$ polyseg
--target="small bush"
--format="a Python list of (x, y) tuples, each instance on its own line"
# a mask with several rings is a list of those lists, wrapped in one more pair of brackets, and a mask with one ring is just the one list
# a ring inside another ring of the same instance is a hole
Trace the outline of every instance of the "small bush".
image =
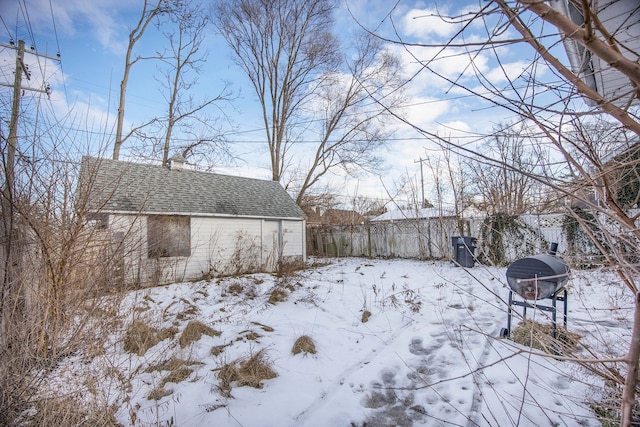
[(190, 321), (185, 328), (180, 337), (179, 342), (181, 348), (184, 348), (188, 345), (199, 340), (202, 335), (213, 336), (220, 336), (222, 333), (211, 328), (199, 321)]
[(311, 354), (316, 354), (316, 349), (315, 344), (312, 338), (307, 335), (303, 335), (296, 339), (291, 352), (295, 355), (300, 353)]

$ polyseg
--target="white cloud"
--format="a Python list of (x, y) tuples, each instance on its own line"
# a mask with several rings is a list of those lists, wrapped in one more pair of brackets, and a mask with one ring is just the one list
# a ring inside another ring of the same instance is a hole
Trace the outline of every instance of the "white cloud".
[[(104, 49), (113, 52), (121, 52), (126, 46), (126, 36), (128, 29), (124, 22), (137, 22), (137, 19), (122, 19), (128, 15), (139, 16), (141, 5), (137, 2), (132, 2), (128, 0), (70, 0), (49, 2), (49, 0), (27, 0), (23, 2), (8, 2), (2, 16), (17, 17), (18, 21), (18, 28), (28, 27), (35, 33), (51, 33), (56, 32), (60, 38), (67, 36), (74, 36), (84, 33), (98, 41)], [(5, 23), (11, 28), (15, 28), (16, 24), (5, 19)], [(14, 35), (19, 38), (30, 39), (26, 33)], [(28, 17), (28, 25), (24, 20)]]
[(405, 116), (407, 121), (423, 129), (427, 128), (435, 122), (437, 118), (447, 114), (450, 108), (450, 101), (422, 96), (413, 96), (409, 104), (404, 109)]
[(433, 35), (440, 37), (446, 37), (451, 35), (457, 30), (458, 25), (454, 23), (448, 22), (443, 19), (442, 15), (446, 10), (431, 8), (426, 8), (422, 9), (413, 9), (407, 12), (402, 21), (402, 30), (407, 35), (416, 37), (426, 39)]
[(523, 72), (531, 66), (531, 62), (521, 60), (514, 62), (501, 64), (501, 66), (495, 68), (483, 74), (494, 84), (498, 84), (510, 81), (515, 81), (522, 76)]

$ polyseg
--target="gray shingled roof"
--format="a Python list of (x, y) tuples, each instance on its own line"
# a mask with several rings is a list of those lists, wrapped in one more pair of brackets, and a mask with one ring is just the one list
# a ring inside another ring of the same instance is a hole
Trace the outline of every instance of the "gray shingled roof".
[(165, 167), (89, 157), (83, 157), (80, 175), (80, 191), (88, 191), (88, 211), (112, 212), (117, 211), (148, 213), (221, 214), (228, 215), (285, 218), (303, 218), (305, 214), (278, 182), (209, 173), (190, 170), (171, 170)]

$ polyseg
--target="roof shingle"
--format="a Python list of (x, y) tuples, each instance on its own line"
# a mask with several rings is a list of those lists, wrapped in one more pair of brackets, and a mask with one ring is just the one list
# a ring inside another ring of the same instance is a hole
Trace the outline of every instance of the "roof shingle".
[(82, 161), (80, 176), (80, 187), (87, 192), (88, 210), (108, 212), (120, 211), (148, 213), (199, 214), (213, 214), (283, 218), (304, 218), (304, 213), (278, 182), (210, 173), (183, 169), (173, 170), (160, 166), (104, 159), (85, 156)]

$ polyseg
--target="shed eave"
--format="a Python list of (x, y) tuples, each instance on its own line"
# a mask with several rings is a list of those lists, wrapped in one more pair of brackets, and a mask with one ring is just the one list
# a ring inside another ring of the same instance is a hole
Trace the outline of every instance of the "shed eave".
[(216, 213), (183, 212), (175, 211), (137, 211), (113, 210), (104, 209), (97, 211), (90, 211), (87, 213), (100, 213), (113, 215), (134, 216), (145, 216), (156, 215), (177, 216), (204, 217), (236, 218), (257, 219), (289, 220), (302, 221), (306, 219), (304, 217), (276, 216), (246, 215), (239, 215)]

